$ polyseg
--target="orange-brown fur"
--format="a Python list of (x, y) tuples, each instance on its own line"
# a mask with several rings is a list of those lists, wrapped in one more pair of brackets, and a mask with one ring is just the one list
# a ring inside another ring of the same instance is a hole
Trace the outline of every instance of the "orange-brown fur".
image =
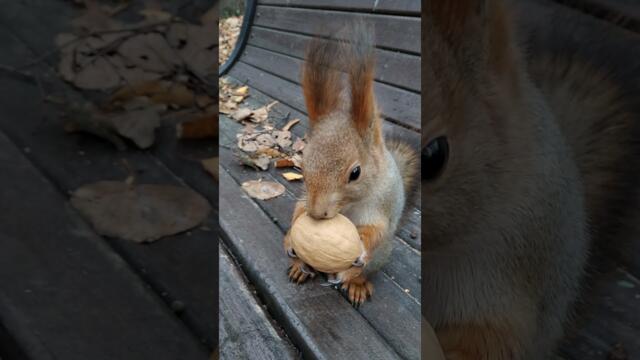
[[(358, 227), (364, 250), (355, 266), (345, 271), (332, 275), (340, 282), (350, 301), (355, 305), (359, 305), (372, 294), (372, 286), (367, 277), (380, 268), (390, 255), (392, 238), (404, 210), (407, 187), (413, 181), (405, 177), (415, 175), (418, 171), (410, 168), (416, 165), (416, 155), (411, 153), (408, 147), (396, 142), (385, 144), (381, 127), (381, 119), (377, 109), (373, 90), (374, 68), (374, 55), (371, 30), (361, 23), (357, 23), (345, 30), (340, 36), (344, 41), (312, 40), (307, 50), (306, 61), (302, 71), (302, 83), (311, 126), (308, 143), (305, 147), (303, 157), (306, 199), (297, 205), (294, 215), (294, 221), (302, 207), (313, 218), (331, 218), (340, 213), (346, 216)], [(294, 256), (289, 276), (296, 282), (303, 281), (312, 276), (313, 270)], [(285, 251), (291, 255), (291, 244), (287, 234), (284, 241)], [(350, 180), (350, 175), (357, 168), (361, 169), (358, 179)]]
[[(550, 30), (548, 38), (536, 40), (529, 52), (521, 51), (508, 7), (499, 0), (427, 1), (423, 23), (423, 145), (440, 136), (447, 136), (450, 149), (448, 163), (438, 178), (422, 183), (424, 252), (423, 271), (426, 317), (435, 329), (448, 359), (547, 359), (553, 353), (571, 313), (571, 308), (579, 293), (592, 240), (599, 242), (621, 235), (616, 226), (629, 221), (630, 212), (638, 198), (635, 190), (639, 127), (632, 123), (632, 114), (637, 114), (637, 95), (624, 90), (613, 71), (578, 49), (595, 46), (591, 41), (580, 44), (569, 36), (562, 38), (557, 31)], [(553, 52), (543, 47), (549, 42), (557, 44)]]

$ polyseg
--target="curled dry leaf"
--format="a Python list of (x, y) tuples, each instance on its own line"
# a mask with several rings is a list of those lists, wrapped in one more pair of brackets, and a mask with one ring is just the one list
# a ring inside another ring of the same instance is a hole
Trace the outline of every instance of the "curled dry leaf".
[(270, 161), (268, 156), (260, 155), (251, 155), (240, 152), (236, 154), (241, 164), (252, 168), (261, 170), (265, 171), (268, 170)]
[(291, 132), (289, 131), (273, 131), (273, 137), (278, 145), (279, 146), (284, 149), (284, 148), (288, 148), (292, 143), (291, 138)]
[(192, 90), (183, 84), (169, 81), (154, 80), (123, 87), (114, 93), (111, 97), (109, 102), (114, 106), (122, 102), (126, 102), (131, 99), (142, 96), (147, 97), (153, 102), (169, 105), (176, 105), (182, 107), (192, 107), (195, 102), (195, 96)]
[(296, 152), (300, 152), (304, 149), (305, 145), (305, 142), (300, 138), (299, 138), (293, 143), (292, 147), (292, 151), (293, 150)]
[(240, 108), (232, 113), (231, 116), (234, 120), (239, 121), (245, 120), (246, 119), (250, 117), (253, 113), (252, 109), (246, 108)]
[(192, 119), (181, 123), (176, 126), (177, 133), (177, 137), (183, 139), (199, 139), (214, 138), (218, 136), (219, 127), (218, 126), (218, 115), (214, 113), (199, 115)]
[(266, 200), (274, 198), (281, 195), (286, 191), (283, 185), (276, 182), (256, 180), (252, 180), (242, 183), (242, 188), (246, 191), (248, 195), (254, 198), (262, 200)]
[(249, 87), (247, 86), (242, 86), (238, 88), (237, 88), (232, 91), (232, 95), (237, 96), (248, 96), (249, 91)]
[(167, 185), (129, 185), (123, 182), (113, 181), (103, 181), (83, 186), (72, 193), (71, 203), (92, 225), (97, 232), (102, 235), (130, 240), (140, 243), (151, 242), (163, 237), (179, 233), (200, 225), (207, 217), (211, 209), (209, 203), (200, 195), (190, 189)]
[(301, 120), (296, 118), (289, 121), (282, 129), (282, 131), (289, 131), (293, 126), (299, 122)]
[(303, 175), (298, 173), (292, 172), (286, 172), (281, 175), (288, 181), (294, 181), (303, 179)]

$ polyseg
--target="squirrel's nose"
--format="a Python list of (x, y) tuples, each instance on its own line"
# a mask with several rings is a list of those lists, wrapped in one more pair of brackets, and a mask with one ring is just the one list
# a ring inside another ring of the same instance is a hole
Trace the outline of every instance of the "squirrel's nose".
[(331, 215), (329, 211), (325, 209), (312, 209), (312, 210), (308, 212), (311, 217), (318, 220), (323, 219), (328, 219), (336, 215)]

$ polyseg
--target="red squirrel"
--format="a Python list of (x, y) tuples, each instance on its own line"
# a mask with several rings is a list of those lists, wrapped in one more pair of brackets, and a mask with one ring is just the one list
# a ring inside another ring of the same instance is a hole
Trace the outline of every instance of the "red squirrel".
[[(397, 139), (385, 139), (382, 129), (382, 120), (376, 104), (373, 86), (374, 78), (374, 48), (372, 31), (365, 23), (358, 22), (349, 26), (339, 35), (342, 41), (311, 40), (307, 48), (305, 63), (302, 70), (302, 86), (311, 129), (303, 154), (303, 170), (306, 194), (305, 199), (296, 204), (291, 223), (305, 212), (315, 219), (329, 219), (341, 213), (357, 226), (364, 250), (350, 269), (330, 276), (330, 282), (341, 285), (351, 303), (358, 306), (372, 295), (373, 287), (368, 278), (387, 261), (392, 249), (392, 239), (405, 210), (408, 194), (416, 186), (419, 169), (419, 155), (406, 143)], [(301, 283), (316, 274), (315, 270), (296, 256), (287, 233), (284, 239), (285, 252), (292, 259), (288, 275), (294, 282)]]
[[(422, 168), (423, 300), (426, 318), (433, 327), (447, 359), (491, 360), (551, 358), (571, 316), (573, 304), (579, 296), (592, 243), (606, 239), (612, 224), (629, 220), (628, 215), (638, 197), (631, 184), (637, 183), (638, 123), (628, 97), (608, 72), (570, 50), (569, 42), (557, 53), (540, 51), (525, 53), (521, 48), (507, 4), (499, 0), (430, 0), (423, 4), (423, 55)], [(561, 41), (556, 33), (551, 41)]]

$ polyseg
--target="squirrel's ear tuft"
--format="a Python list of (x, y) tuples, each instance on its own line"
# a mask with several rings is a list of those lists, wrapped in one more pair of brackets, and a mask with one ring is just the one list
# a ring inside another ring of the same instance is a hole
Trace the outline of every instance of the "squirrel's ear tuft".
[(340, 74), (338, 70), (340, 56), (340, 50), (337, 43), (330, 41), (314, 38), (310, 42), (306, 50), (305, 62), (302, 69), (302, 84), (305, 101), (311, 125), (313, 126), (321, 117), (335, 110), (338, 106), (341, 87), (340, 82)]
[(370, 127), (372, 121), (375, 121), (375, 97), (373, 88), (375, 59), (374, 51), (373, 30), (370, 26), (365, 25), (362, 21), (356, 21), (351, 27), (347, 28), (348, 33), (345, 35), (346, 41), (342, 44), (347, 47), (345, 54), (347, 54), (347, 72), (349, 77), (351, 100), (351, 116), (356, 128), (361, 135), (364, 135)]

